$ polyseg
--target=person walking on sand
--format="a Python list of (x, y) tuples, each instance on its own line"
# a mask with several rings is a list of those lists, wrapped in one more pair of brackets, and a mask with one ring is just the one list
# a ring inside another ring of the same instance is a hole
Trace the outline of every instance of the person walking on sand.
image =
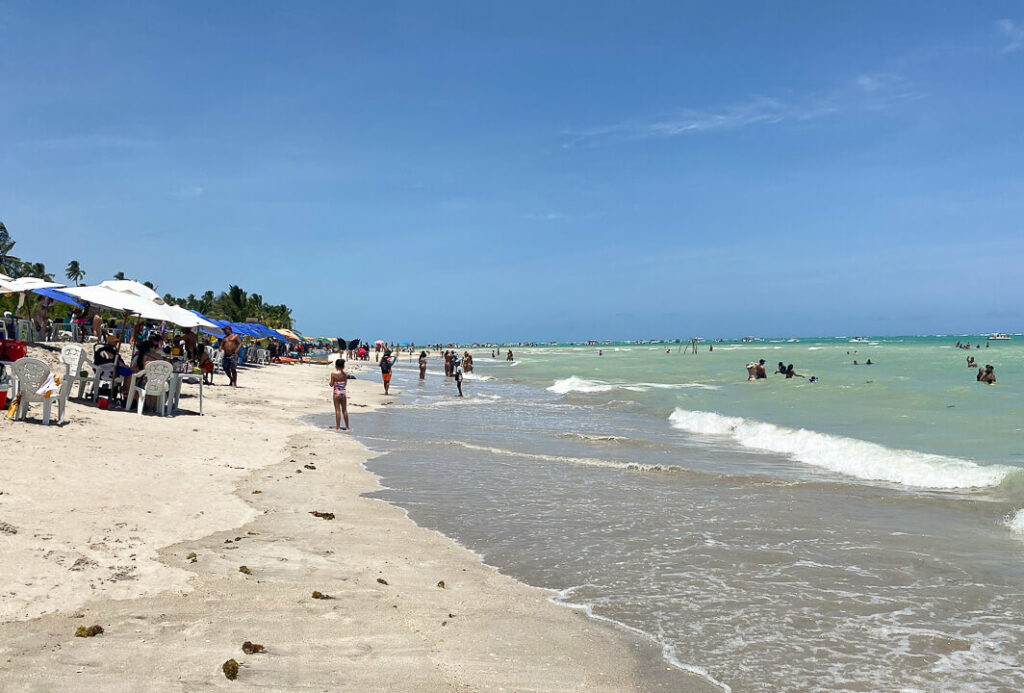
[(425, 380), (425, 378), (427, 367), (427, 360), (428, 360), (426, 351), (421, 351), (418, 361), (419, 369), (419, 380)]
[(345, 360), (340, 358), (335, 361), (335, 368), (330, 377), (330, 385), (332, 389), (332, 396), (336, 417), (336, 423), (335, 430), (341, 430), (341, 419), (344, 418), (345, 426), (345, 430), (351, 430), (347, 408), (347, 381), (350, 377), (344, 370), (345, 364)]
[(392, 368), (397, 360), (398, 356), (393, 356), (391, 350), (385, 350), (383, 355), (381, 358), (379, 363), (382, 375), (385, 395), (389, 394), (389, 389), (392, 376)]
[(241, 347), (241, 338), (235, 334), (230, 326), (225, 326), (223, 329), (225, 334), (220, 343), (220, 347), (223, 353), (222, 364), (222, 368), (229, 379), (231, 387), (237, 387), (237, 370), (239, 362), (239, 358), (238, 353)]

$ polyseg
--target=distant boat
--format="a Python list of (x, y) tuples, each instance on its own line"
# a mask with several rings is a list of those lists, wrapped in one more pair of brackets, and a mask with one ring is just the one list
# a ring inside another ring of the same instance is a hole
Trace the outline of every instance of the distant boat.
[(787, 343), (799, 343), (800, 340), (796, 338), (792, 338), (787, 340)]
[(741, 341), (744, 343), (750, 343), (758, 341), (760, 341), (759, 338), (753, 337), (754, 336), (749, 336), (747, 337), (743, 337)]
[(1012, 340), (1010, 336), (1006, 334), (997, 332), (990, 335), (988, 338), (989, 341), (1007, 341)]
[(865, 343), (869, 341), (867, 338), (863, 337), (856, 337), (849, 340), (852, 343)]

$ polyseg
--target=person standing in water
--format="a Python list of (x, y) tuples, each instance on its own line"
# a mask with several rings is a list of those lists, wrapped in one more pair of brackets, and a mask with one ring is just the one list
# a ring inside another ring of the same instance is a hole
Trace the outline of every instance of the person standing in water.
[(332, 388), (332, 396), (336, 417), (336, 423), (335, 430), (341, 430), (341, 420), (344, 416), (345, 430), (351, 430), (349, 420), (349, 416), (347, 410), (347, 381), (350, 376), (344, 371), (345, 360), (340, 358), (335, 361), (335, 368), (330, 377), (330, 385)]
[(506, 361), (510, 362), (515, 360), (514, 359), (513, 353), (511, 349), (509, 349), (507, 353)]
[(422, 350), (418, 360), (419, 370), (419, 380), (425, 380), (426, 371), (427, 367), (427, 353)]
[(389, 389), (392, 376), (392, 369), (397, 360), (398, 357), (393, 355), (390, 350), (385, 350), (383, 355), (380, 360), (379, 364), (381, 370), (384, 387), (384, 393), (389, 395)]
[(453, 367), (453, 373), (458, 392), (459, 398), (463, 397), (462, 385), (464, 377), (462, 366), (459, 364), (458, 359), (455, 359)]

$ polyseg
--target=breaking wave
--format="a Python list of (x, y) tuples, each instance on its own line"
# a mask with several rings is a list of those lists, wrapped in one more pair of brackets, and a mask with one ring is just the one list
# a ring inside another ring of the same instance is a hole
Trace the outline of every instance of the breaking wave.
[(1006, 524), (1013, 532), (1024, 535), (1024, 509), (1021, 509), (1007, 519)]
[(574, 375), (567, 378), (557, 380), (546, 389), (557, 394), (609, 392), (616, 389), (638, 392), (644, 392), (655, 389), (686, 389), (690, 388), (716, 390), (718, 386), (696, 383), (652, 383), (648, 382), (634, 383), (612, 383), (604, 381), (585, 379)]
[[(1014, 468), (996, 465), (981, 465), (969, 460), (909, 450), (895, 449), (866, 441), (801, 429), (795, 429), (750, 419), (722, 415), (712, 412), (676, 409), (669, 417), (672, 427), (693, 433), (728, 437), (743, 447), (786, 455), (797, 461), (860, 479), (895, 483), (907, 486), (932, 489), (962, 489), (998, 486)], [(1018, 519), (1024, 531), (1024, 516), (1018, 515)]]

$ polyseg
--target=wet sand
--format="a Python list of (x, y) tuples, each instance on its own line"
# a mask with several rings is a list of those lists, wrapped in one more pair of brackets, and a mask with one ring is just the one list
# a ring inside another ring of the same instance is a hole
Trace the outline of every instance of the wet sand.
[[(370, 453), (348, 434), (312, 428), (297, 418), (330, 409), (327, 367), (304, 365), (242, 370), (238, 391), (222, 386), (206, 389), (205, 417), (183, 415), (168, 419), (69, 405), (69, 422), (60, 428), (2, 421), (0, 433), (9, 452), (0, 463), (0, 540), (5, 567), (0, 576), (0, 690), (196, 691), (245, 684), (267, 690), (437, 691), (460, 690), (577, 691), (717, 691), (700, 677), (667, 666), (658, 647), (633, 634), (548, 601), (551, 594), (501, 575), (447, 538), (413, 524), (400, 509), (362, 495), (380, 489), (375, 477), (361, 466)], [(372, 369), (352, 383), (354, 428), (364, 413), (402, 396), (397, 391), (385, 399)], [(220, 667), (229, 658), (239, 662), (238, 680), (227, 681)], [(76, 628), (96, 624), (105, 632), (92, 638), (74, 637)], [(244, 654), (245, 640), (264, 645), (265, 653)], [(332, 598), (313, 599), (314, 590)]]

